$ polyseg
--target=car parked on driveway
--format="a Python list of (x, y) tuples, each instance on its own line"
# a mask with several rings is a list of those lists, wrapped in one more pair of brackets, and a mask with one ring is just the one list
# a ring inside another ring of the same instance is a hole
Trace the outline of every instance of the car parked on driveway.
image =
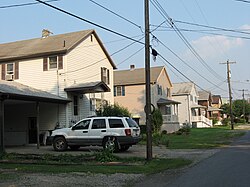
[(55, 129), (52, 133), (50, 137), (48, 137), (48, 142), (52, 144), (55, 151), (65, 151), (69, 146), (72, 150), (76, 150), (83, 146), (103, 146), (104, 149), (109, 149), (113, 151), (124, 151), (128, 150), (130, 146), (137, 144), (140, 140), (140, 129), (137, 123), (132, 119), (128, 117), (92, 117), (83, 119), (78, 122), (73, 126), (69, 128)]

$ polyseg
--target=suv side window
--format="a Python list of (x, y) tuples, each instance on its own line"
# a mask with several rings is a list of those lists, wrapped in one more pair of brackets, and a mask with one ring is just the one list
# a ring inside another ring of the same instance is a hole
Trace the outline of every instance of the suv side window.
[(88, 129), (89, 128), (90, 120), (84, 120), (82, 121), (73, 127), (73, 130), (77, 130)]
[(109, 127), (112, 128), (124, 128), (124, 125), (121, 119), (108, 119), (109, 123)]
[(92, 123), (92, 129), (105, 129), (106, 127), (105, 119), (94, 119)]

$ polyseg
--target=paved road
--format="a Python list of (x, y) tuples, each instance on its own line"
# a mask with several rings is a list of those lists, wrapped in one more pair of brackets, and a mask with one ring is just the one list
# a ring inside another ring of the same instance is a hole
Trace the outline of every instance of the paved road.
[(186, 170), (180, 172), (174, 173), (175, 172), (170, 173), (168, 172), (156, 175), (146, 179), (142, 182), (137, 184), (136, 186), (151, 186), (158, 187), (156, 186), (179, 187), (250, 187), (250, 131), (248, 131), (245, 136), (242, 137), (226, 148), (224, 148), (209, 158), (192, 167)]

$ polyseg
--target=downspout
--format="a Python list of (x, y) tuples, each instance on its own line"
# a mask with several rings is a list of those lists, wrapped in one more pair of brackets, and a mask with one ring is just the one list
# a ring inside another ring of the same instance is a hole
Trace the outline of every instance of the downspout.
[[(59, 91), (59, 87), (60, 89), (59, 84), (59, 73), (57, 69), (57, 95), (60, 96)], [(56, 126), (59, 125), (59, 104), (57, 104), (57, 122)]]

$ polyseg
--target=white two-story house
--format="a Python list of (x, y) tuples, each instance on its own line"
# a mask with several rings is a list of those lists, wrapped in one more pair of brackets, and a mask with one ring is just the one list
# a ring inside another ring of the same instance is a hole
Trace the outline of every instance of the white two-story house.
[(187, 124), (195, 128), (212, 127), (212, 121), (205, 116), (204, 111), (206, 107), (199, 104), (198, 105), (199, 97), (199, 93), (196, 89), (195, 84), (191, 82), (183, 82), (179, 83), (173, 83), (173, 89), (172, 96), (174, 97), (172, 98), (182, 103), (179, 106), (179, 118), (181, 125), (183, 125)]
[(106, 104), (114, 104), (113, 89), (113, 71), (116, 67), (98, 36), (94, 30), (87, 30), (57, 35), (51, 35), (45, 30), (42, 37), (33, 39), (1, 44), (0, 45), (0, 65), (1, 71), (0, 91), (1, 101), (4, 107), (3, 111), (0, 115), (4, 115), (4, 130), (1, 134), (1, 139), (5, 145), (25, 145), (31, 143), (36, 143), (40, 141), (38, 137), (42, 134), (52, 130), (56, 127), (65, 127), (73, 125), (76, 121), (88, 116), (95, 115), (95, 110)]

